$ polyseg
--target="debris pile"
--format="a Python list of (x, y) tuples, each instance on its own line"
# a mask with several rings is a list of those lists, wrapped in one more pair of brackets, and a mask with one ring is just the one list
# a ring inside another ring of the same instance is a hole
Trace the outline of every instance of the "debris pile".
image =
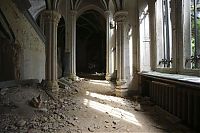
[[(91, 84), (87, 81), (81, 82), (73, 81), (69, 79), (62, 78), (58, 81), (60, 88), (59, 92), (54, 95), (50, 96), (46, 92), (45, 85), (45, 81), (39, 84), (32, 86), (22, 85), (22, 86), (5, 89), (0, 89), (0, 121), (0, 132), (4, 132), (37, 133), (50, 133), (60, 133), (67, 132), (65, 133), (98, 132), (148, 132), (146, 131), (155, 132), (162, 132), (156, 127), (162, 127), (162, 124), (167, 122), (165, 120), (161, 121), (160, 116), (163, 117), (163, 115), (157, 115), (154, 109), (154, 105), (151, 101), (149, 97), (134, 96), (132, 99), (116, 98), (119, 100), (114, 100), (108, 96), (111, 99), (106, 99), (107, 95), (101, 94), (97, 92), (90, 93), (94, 95), (86, 95), (86, 91), (91, 91), (86, 89), (90, 88), (92, 90), (93, 88), (101, 90), (104, 88), (96, 85)], [(173, 132), (174, 127), (178, 127), (175, 125), (170, 125), (170, 127), (168, 123), (166, 124)], [(153, 121), (146, 119), (151, 117), (154, 119)], [(142, 127), (138, 127), (137, 124), (142, 125)], [(53, 98), (56, 94), (58, 98)]]
[(42, 99), (40, 94), (39, 96), (32, 98), (30, 102), (30, 105), (36, 108), (40, 108), (42, 104)]

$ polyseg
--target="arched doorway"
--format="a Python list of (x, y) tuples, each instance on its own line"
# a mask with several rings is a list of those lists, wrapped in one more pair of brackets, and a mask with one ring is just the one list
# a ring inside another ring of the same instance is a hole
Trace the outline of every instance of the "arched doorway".
[(105, 76), (106, 68), (106, 21), (103, 15), (102, 15), (98, 12), (94, 10), (87, 10), (89, 11), (85, 11), (82, 15), (81, 14), (77, 20), (77, 29), (76, 33), (77, 33), (76, 56), (76, 67), (77, 75), (81, 77), (85, 75), (92, 75), (97, 76), (97, 75), (102, 78), (106, 77)]

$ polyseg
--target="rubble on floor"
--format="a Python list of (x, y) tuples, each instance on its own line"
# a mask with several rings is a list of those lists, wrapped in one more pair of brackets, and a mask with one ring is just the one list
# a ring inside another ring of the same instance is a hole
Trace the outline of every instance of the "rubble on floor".
[[(58, 93), (52, 94), (46, 91), (43, 85), (37, 83), (32, 85), (26, 84), (8, 88), (1, 88), (0, 91), (0, 132), (4, 133), (13, 133), (17, 132), (24, 133), (47, 133), (51, 132), (60, 133), (70, 133), (93, 132), (163, 132), (190, 131), (189, 129), (183, 128), (179, 121), (176, 123), (170, 123), (170, 121), (163, 116), (163, 112), (159, 111), (151, 101), (149, 97), (144, 97), (136, 96), (129, 99), (120, 98), (114, 96), (114, 88), (109, 82), (84, 80), (78, 82), (63, 78), (59, 80), (60, 89)], [(103, 83), (101, 84), (94, 84), (96, 83)]]

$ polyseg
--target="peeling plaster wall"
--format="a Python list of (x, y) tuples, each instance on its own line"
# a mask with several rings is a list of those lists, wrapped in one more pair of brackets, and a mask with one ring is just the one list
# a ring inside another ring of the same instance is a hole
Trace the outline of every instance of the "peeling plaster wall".
[(20, 45), (21, 49), (20, 56), (19, 54), (20, 62), (20, 78), (23, 79), (40, 79), (38, 80), (44, 79), (45, 75), (45, 45), (36, 32), (32, 26), (25, 17), (17, 8), (15, 4), (10, 0), (1, 0), (0, 2), (0, 6), (2, 11), (6, 17), (6, 18), (14, 33), (16, 38), (15, 43)]

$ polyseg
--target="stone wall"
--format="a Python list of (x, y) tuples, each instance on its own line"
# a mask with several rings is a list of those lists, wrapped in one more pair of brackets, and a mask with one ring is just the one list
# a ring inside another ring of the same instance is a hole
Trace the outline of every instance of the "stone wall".
[(0, 81), (12, 80), (19, 79), (20, 79), (20, 72), (19, 57), (20, 47), (16, 44), (15, 44), (4, 38), (1, 38), (0, 36)]
[(11, 0), (1, 0), (0, 3), (0, 7), (5, 16), (15, 36), (15, 44), (19, 45), (21, 49), (19, 54), (20, 66), (20, 79), (37, 79), (41, 80), (41, 79), (45, 78), (45, 45), (43, 41), (40, 38), (32, 26), (23, 14), (16, 6)]

